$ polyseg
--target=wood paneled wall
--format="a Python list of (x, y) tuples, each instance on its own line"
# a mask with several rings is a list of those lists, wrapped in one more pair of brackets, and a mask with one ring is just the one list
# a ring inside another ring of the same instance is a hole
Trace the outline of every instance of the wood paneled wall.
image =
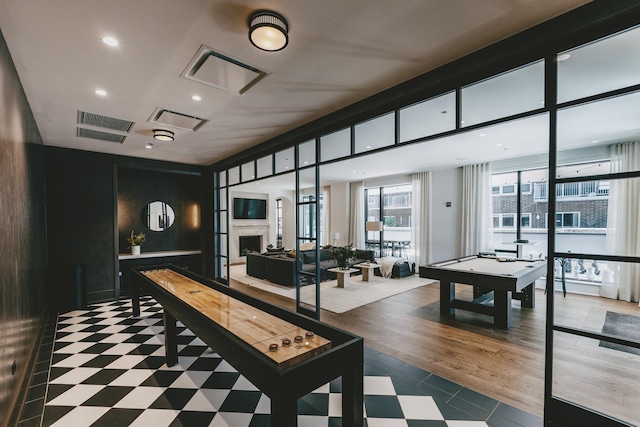
[(37, 337), (42, 318), (45, 298), (46, 240), (45, 223), (44, 170), (44, 153), (40, 135), (4, 39), (0, 32), (0, 284), (0, 426), (7, 425), (20, 390), (32, 346)]

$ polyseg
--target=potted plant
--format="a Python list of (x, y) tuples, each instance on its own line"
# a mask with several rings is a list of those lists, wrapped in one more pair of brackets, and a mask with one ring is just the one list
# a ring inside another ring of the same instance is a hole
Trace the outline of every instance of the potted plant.
[(353, 244), (348, 244), (350, 245), (338, 247), (332, 247), (330, 251), (330, 259), (336, 261), (338, 268), (345, 270), (349, 268), (349, 261), (355, 258), (355, 253), (353, 248)]
[(126, 238), (129, 243), (132, 251), (132, 255), (138, 255), (140, 254), (140, 250), (141, 244), (145, 242), (146, 238), (145, 234), (142, 233), (136, 234), (134, 232), (132, 229), (130, 237)]

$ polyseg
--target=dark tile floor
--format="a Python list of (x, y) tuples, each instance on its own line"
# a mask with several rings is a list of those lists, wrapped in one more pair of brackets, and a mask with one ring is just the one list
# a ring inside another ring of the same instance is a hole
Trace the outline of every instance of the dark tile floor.
[[(269, 399), (186, 328), (179, 327), (179, 364), (170, 368), (164, 364), (162, 309), (153, 299), (147, 298), (142, 304), (141, 318), (132, 318), (130, 301), (124, 300), (90, 306), (87, 310), (80, 310), (60, 315), (55, 323), (47, 325), (20, 426), (106, 426), (121, 425), (162, 427), (167, 426), (257, 427), (269, 426)], [(536, 427), (543, 426), (540, 418), (473, 391), (384, 354), (365, 348), (364, 407), (367, 427)], [(304, 427), (341, 426), (341, 383), (337, 380), (298, 400), (299, 425)]]

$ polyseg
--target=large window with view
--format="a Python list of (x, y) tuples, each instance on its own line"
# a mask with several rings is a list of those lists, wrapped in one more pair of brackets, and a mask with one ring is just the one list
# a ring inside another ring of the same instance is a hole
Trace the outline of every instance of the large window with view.
[(366, 236), (366, 248), (375, 250), (378, 256), (387, 256), (411, 259), (412, 250), (411, 237), (412, 215), (412, 188), (411, 184), (393, 186), (369, 188), (365, 189), (365, 224), (381, 222), (382, 226), (380, 231), (368, 231), (372, 228), (367, 229)]
[[(504, 173), (497, 173), (492, 176), (493, 246), (499, 255), (529, 258), (547, 257), (548, 199), (548, 169), (537, 169), (525, 171)], [(609, 184), (608, 180), (594, 180), (556, 185), (556, 211), (555, 215), (556, 245), (562, 250), (573, 252), (597, 253), (600, 248), (604, 248), (606, 240)], [(602, 277), (601, 273), (603, 265), (593, 260), (557, 260), (556, 277), (558, 286), (562, 286), (562, 281), (564, 276), (564, 285), (568, 291), (598, 295)], [(609, 161), (600, 161), (559, 167), (558, 171), (560, 175), (580, 176), (581, 174), (608, 173)], [(518, 215), (518, 205), (520, 222), (518, 228), (515, 220)]]

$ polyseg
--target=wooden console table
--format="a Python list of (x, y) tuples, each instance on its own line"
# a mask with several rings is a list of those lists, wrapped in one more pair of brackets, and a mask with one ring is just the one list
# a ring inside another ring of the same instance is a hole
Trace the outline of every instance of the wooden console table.
[[(297, 426), (297, 400), (336, 378), (342, 377), (342, 425), (346, 427), (363, 427), (363, 339), (299, 314), (271, 305), (189, 271), (171, 265), (133, 268), (132, 304), (134, 316), (140, 316), (139, 287), (143, 288), (163, 306), (164, 316), (166, 362), (169, 367), (178, 362), (176, 320), (180, 321), (271, 399), (271, 426), (292, 427)], [(269, 350), (272, 343), (279, 346), (277, 351)], [(291, 346), (284, 345), (284, 338), (291, 340)], [(302, 337), (302, 342), (296, 342), (296, 336)]]

